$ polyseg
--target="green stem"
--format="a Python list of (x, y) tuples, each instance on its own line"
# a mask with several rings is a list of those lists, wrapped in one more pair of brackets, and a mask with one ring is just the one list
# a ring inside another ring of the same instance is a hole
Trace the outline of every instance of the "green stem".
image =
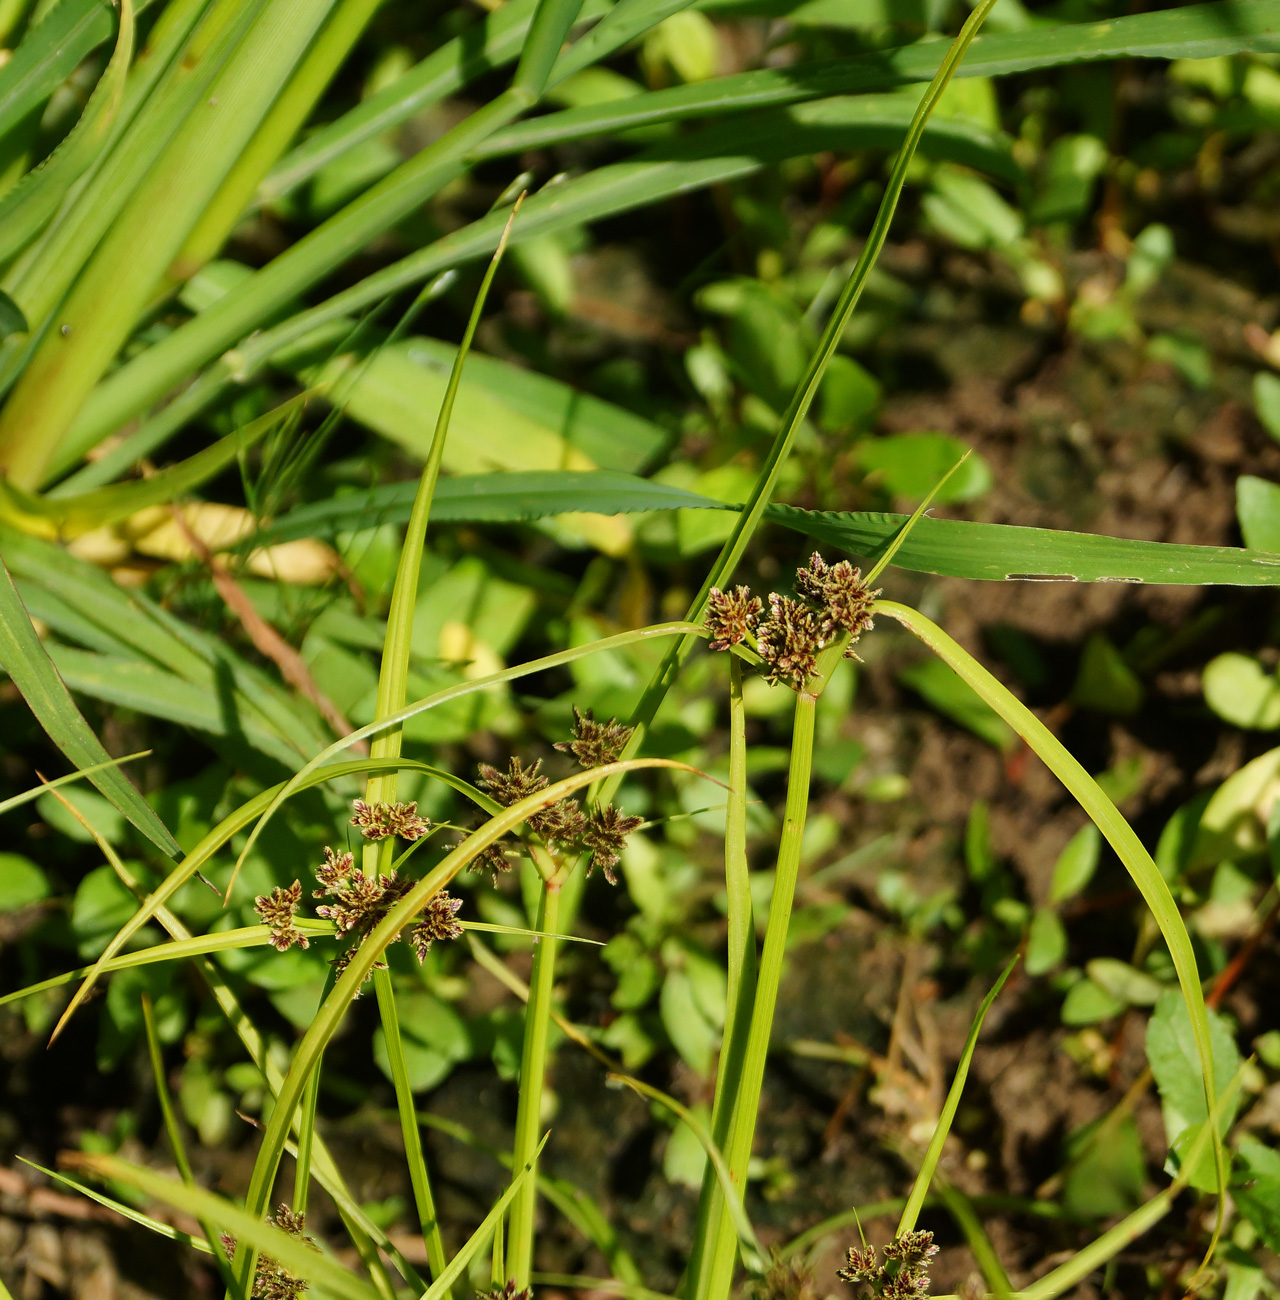
[(530, 982), (530, 998), (526, 1011), (515, 1135), (513, 1146), (513, 1170), (534, 1164), (534, 1174), (523, 1183), (512, 1202), (509, 1220), (508, 1272), (518, 1288), (528, 1287), (531, 1281), (536, 1211), (536, 1155), (538, 1148), (558, 941), (553, 934), (560, 926), (561, 883), (554, 879), (543, 885), (536, 926), (545, 935), (537, 942)]
[[(401, 1036), (390, 971), (383, 969), (374, 972), (374, 982), (392, 1077), (414, 1200), (432, 1277), (439, 1279), (447, 1266), (434, 1199), (431, 1188)], [(318, 1071), (311, 1080), (318, 1078)]]
[(292, 1208), (296, 1214), (306, 1213), (309, 1199), (315, 1126), (318, 1102), (320, 1072), (318, 1068), (310, 1077), (299, 1111), (297, 1128), (298, 1136), (295, 1163), (294, 1189)]
[[(787, 935), (799, 870), (801, 847), (809, 799), (817, 695), (809, 688), (797, 694), (784, 823), (779, 848), (775, 880), (740, 1080), (735, 1091), (729, 1128), (727, 1161), (731, 1180), (738, 1189), (744, 1188), (755, 1132), (766, 1061), (786, 949)], [(718, 1213), (710, 1218), (708, 1239), (700, 1270), (689, 1293), (699, 1300), (724, 1300), (730, 1294), (738, 1241), (728, 1210), (722, 1199)]]
[[(727, 901), (727, 966), (726, 1017), (716, 1078), (711, 1127), (712, 1141), (723, 1150), (727, 1138), (732, 1102), (740, 1084), (756, 978), (756, 955), (753, 912), (746, 845), (746, 743), (741, 660), (730, 655), (729, 788), (727, 796), (725, 842), (725, 870)], [(710, 1223), (718, 1219), (726, 1204), (717, 1174), (708, 1162), (700, 1193), (698, 1218), (688, 1276), (697, 1279), (702, 1273)]]

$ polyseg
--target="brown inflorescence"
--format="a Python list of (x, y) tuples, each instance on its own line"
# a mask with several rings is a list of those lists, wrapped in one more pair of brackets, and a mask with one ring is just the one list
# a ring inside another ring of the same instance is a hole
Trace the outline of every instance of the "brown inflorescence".
[(807, 566), (797, 571), (796, 592), (822, 610), (822, 631), (824, 640), (828, 641), (838, 634), (849, 634), (851, 641), (845, 657), (855, 657), (851, 646), (863, 633), (873, 628), (872, 607), (880, 589), (870, 589), (862, 577), (860, 570), (843, 560), (829, 566), (816, 551)]
[(818, 652), (824, 645), (820, 615), (806, 604), (776, 593), (770, 593), (770, 617), (758, 627), (758, 641), (760, 653), (766, 664), (766, 679), (772, 684), (785, 684), (797, 691), (803, 690), (809, 678), (816, 669)]
[[(309, 1289), (309, 1283), (295, 1276), (268, 1255), (259, 1254), (251, 1294), (251, 1300), (296, 1300)], [(274, 1215), (267, 1216), (268, 1222), (300, 1240), (316, 1251), (320, 1249), (313, 1238), (305, 1234), (305, 1213), (294, 1213), (288, 1206), (281, 1204)], [(237, 1243), (234, 1236), (224, 1233), (219, 1238), (227, 1259), (234, 1258)]]
[(595, 722), (592, 710), (580, 711), (575, 704), (573, 710), (575, 721), (572, 740), (557, 742), (553, 747), (559, 751), (572, 754), (583, 768), (599, 767), (615, 761), (620, 757), (635, 728), (620, 724), (616, 718), (612, 718), (606, 723)]
[(730, 592), (714, 587), (709, 593), (704, 623), (711, 635), (708, 646), (713, 651), (727, 650), (730, 646), (743, 643), (756, 629), (762, 609), (761, 601), (745, 586), (739, 585)]
[(883, 1247), (884, 1264), (877, 1264), (875, 1247), (848, 1248), (846, 1266), (838, 1271), (838, 1276), (846, 1282), (865, 1285), (878, 1300), (926, 1300), (930, 1291), (929, 1262), (938, 1251), (930, 1231), (915, 1230), (904, 1234)]
[(300, 882), (295, 880), (289, 887), (275, 887), (270, 895), (257, 897), (253, 906), (262, 920), (271, 929), (270, 944), (279, 951), (286, 951), (295, 944), (304, 949), (308, 948), (310, 940), (295, 927), (294, 920), (303, 892)]
[(420, 838), (430, 830), (431, 824), (430, 820), (418, 814), (416, 801), (405, 803), (379, 803), (371, 805), (361, 800), (354, 800), (350, 824), (357, 828), (365, 839), (375, 841), (394, 836), (413, 842)]
[(623, 814), (615, 806), (609, 806), (593, 809), (587, 818), (581, 837), (582, 845), (594, 855), (588, 873), (597, 865), (601, 867), (606, 878), (610, 884), (616, 884), (617, 880), (613, 869), (619, 861), (628, 836), (642, 824), (642, 818)]
[[(313, 897), (331, 900), (316, 908), (317, 915), (333, 921), (338, 936), (349, 935), (354, 939), (334, 962), (336, 973), (342, 974), (369, 934), (391, 909), (414, 886), (412, 881), (400, 879), (394, 871), (368, 878), (356, 867), (351, 853), (338, 853), (326, 846), (324, 863), (315, 870), (320, 887)], [(409, 940), (421, 962), (433, 941), (459, 937), (463, 930), (454, 918), (462, 903), (442, 891), (427, 902), (425, 911), (411, 929)], [(380, 957), (371, 969), (386, 969), (386, 961)]]
[(462, 900), (453, 898), (446, 892), (442, 891), (429, 899), (410, 933), (410, 942), (420, 963), (424, 961), (434, 941), (445, 941), (455, 939), (462, 935), (464, 928), (455, 918), (462, 905)]

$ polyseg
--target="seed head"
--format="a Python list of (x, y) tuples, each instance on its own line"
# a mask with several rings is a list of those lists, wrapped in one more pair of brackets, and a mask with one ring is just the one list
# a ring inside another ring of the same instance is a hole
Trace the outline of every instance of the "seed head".
[(572, 740), (555, 743), (554, 748), (561, 752), (572, 753), (582, 767), (590, 769), (616, 761), (620, 756), (634, 729), (619, 723), (616, 718), (612, 718), (606, 723), (596, 723), (591, 710), (582, 713), (575, 704), (573, 710), (575, 721)]
[(816, 657), (824, 642), (820, 617), (809, 607), (787, 596), (770, 593), (770, 618), (760, 625), (758, 635), (759, 650), (767, 665), (766, 677), (770, 684), (784, 683), (798, 692), (803, 689), (808, 679), (816, 669)]
[(350, 820), (366, 839), (377, 841), (394, 835), (411, 842), (415, 841), (427, 833), (431, 825), (430, 820), (417, 814), (416, 802), (369, 805), (363, 801), (357, 799), (353, 804), (354, 814)]
[[(321, 888), (313, 892), (316, 898), (327, 898), (331, 901), (316, 908), (317, 916), (332, 920), (338, 935), (351, 935), (354, 940), (334, 961), (335, 970), (340, 976), (369, 934), (391, 909), (412, 887), (412, 881), (399, 879), (394, 871), (375, 877), (365, 877), (355, 866), (351, 853), (337, 854), (326, 847), (324, 864), (315, 871)], [(379, 957), (371, 969), (386, 969), (386, 961)]]
[(527, 770), (519, 757), (512, 757), (505, 773), (487, 764), (479, 764), (480, 785), (491, 793), (496, 801), (504, 807), (510, 807), (524, 798), (545, 788), (548, 783), (548, 779), (540, 775), (541, 759), (536, 760)]
[(444, 890), (430, 898), (411, 931), (410, 942), (420, 962), (424, 962), (433, 942), (456, 939), (462, 935), (463, 927), (455, 918), (462, 905), (462, 900), (453, 898)]
[(294, 919), (303, 894), (300, 882), (296, 880), (288, 887), (276, 887), (269, 896), (257, 896), (254, 906), (261, 919), (271, 930), (269, 942), (277, 951), (284, 952), (295, 944), (304, 949), (309, 946), (309, 939), (296, 929)]
[(846, 1265), (838, 1271), (837, 1276), (843, 1280), (852, 1283), (875, 1280), (882, 1272), (877, 1260), (875, 1247), (868, 1245), (860, 1248), (850, 1247), (847, 1251)]
[[(250, 1300), (295, 1300), (309, 1289), (309, 1283), (295, 1276), (268, 1255), (261, 1254), (258, 1259)], [(268, 1216), (267, 1221), (292, 1236), (298, 1238), (314, 1250), (319, 1251), (319, 1247), (313, 1238), (305, 1234), (305, 1213), (295, 1214), (283, 1203), (274, 1215)], [(234, 1257), (237, 1238), (224, 1232), (219, 1239), (228, 1260)]]
[[(809, 566), (798, 571), (795, 584), (797, 593), (820, 608), (822, 617), (822, 636), (828, 642), (835, 634), (848, 633), (854, 642), (873, 626), (871, 607), (880, 590), (869, 589), (859, 570), (843, 560), (829, 566), (816, 551), (812, 556)], [(845, 657), (855, 657), (849, 648)]]
[(558, 848), (566, 848), (579, 840), (586, 825), (586, 819), (577, 801), (571, 798), (564, 798), (533, 814), (527, 820), (527, 825), (549, 845)]
[(334, 889), (341, 887), (354, 871), (353, 855), (349, 852), (337, 853), (331, 848), (326, 846), (324, 850), (325, 861), (315, 872), (317, 882), (323, 887), (314, 893), (313, 897), (323, 897)]
[(587, 874), (597, 865), (601, 867), (609, 884), (617, 884), (617, 879), (613, 869), (620, 859), (620, 855), (625, 846), (628, 835), (641, 825), (642, 817), (623, 815), (615, 806), (610, 805), (603, 808), (594, 808), (588, 816), (581, 837), (584, 847), (592, 852), (593, 858)]
[[(470, 863), (469, 870), (473, 872), (488, 870), (492, 873), (495, 886), (499, 875), (510, 873), (514, 864), (510, 855), (516, 848), (510, 839), (502, 838), (482, 849)], [(465, 843), (465, 838), (457, 843)]]
[(504, 1285), (477, 1294), (477, 1300), (530, 1300), (531, 1293), (528, 1288), (518, 1289), (515, 1280), (508, 1280)]
[(906, 1266), (927, 1265), (928, 1261), (938, 1253), (938, 1247), (933, 1244), (933, 1233), (927, 1230), (914, 1230), (899, 1237), (884, 1246), (883, 1251), (886, 1260), (896, 1260)]
[(713, 651), (723, 651), (733, 645), (742, 643), (756, 628), (762, 608), (761, 601), (751, 593), (748, 587), (739, 585), (730, 593), (714, 587), (709, 593), (704, 623), (711, 635), (707, 648)]

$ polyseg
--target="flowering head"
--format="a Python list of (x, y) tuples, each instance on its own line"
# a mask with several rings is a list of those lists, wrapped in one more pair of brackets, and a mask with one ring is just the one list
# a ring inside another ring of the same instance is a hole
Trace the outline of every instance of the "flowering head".
[(573, 711), (575, 720), (572, 740), (555, 743), (554, 748), (562, 752), (571, 753), (583, 768), (599, 767), (618, 760), (635, 728), (622, 725), (613, 717), (606, 723), (595, 722), (592, 711), (581, 712), (575, 704)]
[(727, 650), (730, 646), (743, 643), (756, 629), (762, 609), (761, 601), (745, 586), (740, 585), (729, 592), (714, 587), (709, 591), (704, 623), (710, 634), (709, 649), (716, 651)]

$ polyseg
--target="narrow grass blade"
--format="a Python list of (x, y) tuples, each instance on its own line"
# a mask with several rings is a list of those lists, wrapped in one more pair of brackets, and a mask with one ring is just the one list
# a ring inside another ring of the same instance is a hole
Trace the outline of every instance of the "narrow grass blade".
[(93, 1176), (119, 1181), (201, 1220), (206, 1220), (273, 1258), (297, 1277), (303, 1278), (346, 1300), (377, 1300), (378, 1291), (329, 1257), (223, 1198), (108, 1154), (67, 1153), (63, 1158), (67, 1166)]
[[(375, 988), (384, 1040), (395, 1094), (415, 1208), (432, 1276), (439, 1279), (445, 1273), (445, 1257), (439, 1222), (417, 1121), (412, 1087), (409, 1077), (390, 972), (385, 970), (374, 973)], [(314, 1090), (319, 1071), (313, 1074), (310, 1090)]]
[(1113, 847), (1148, 906), (1167, 945), (1190, 1016), (1204, 1084), (1219, 1190), (1219, 1228), (1226, 1188), (1225, 1163), (1217, 1116), (1212, 1049), (1201, 980), (1191, 939), (1168, 885), (1136, 833), (1095, 781), (1044, 724), (1003, 685), (940, 628), (916, 611), (892, 601), (877, 601), (874, 612), (896, 619), (928, 646), (1011, 725), (1069, 791)]
[(895, 1235), (900, 1237), (913, 1230), (928, 1192), (961, 1098), (974, 1052), (985, 1016), (1015, 967), (1018, 958), (1015, 954), (983, 1001), (973, 1021), (950, 1088), (912, 1190), (905, 1206)]
[(145, 1214), (78, 1181), (19, 1155), (18, 1160), (70, 1189), (163, 1237), (190, 1247), (201, 1253), (217, 1257), (217, 1252), (208, 1240), (201, 1239)]
[(966, 451), (929, 492), (890, 543), (878, 557), (866, 576), (865, 581), (867, 586), (871, 586), (907, 540), (939, 492), (971, 455), (971, 451)]
[(657, 1089), (629, 1075), (614, 1075), (612, 1079), (671, 1110), (694, 1133), (714, 1169), (740, 1241), (744, 1262), (750, 1271), (761, 1277), (767, 1270), (765, 1256), (743, 1206), (741, 1195), (733, 1181), (723, 1156), (712, 1140), (705, 1126), (685, 1107)]
[(533, 1285), (560, 1288), (564, 1287), (620, 1295), (626, 1300), (676, 1300), (676, 1298), (649, 1289), (636, 1283), (618, 1279), (547, 1273), (533, 1273), (532, 1278)]
[(1008, 1277), (969, 1199), (948, 1183), (938, 1180), (938, 1196), (964, 1235), (973, 1256), (997, 1300), (1011, 1300), (1012, 1290)]
[[(533, 1150), (542, 1116), (558, 944), (555, 938), (541, 941), (534, 953), (530, 982), (530, 994), (526, 1008), (519, 1080), (519, 1097), (513, 1143), (513, 1167), (532, 1166), (536, 1175), (537, 1159)], [(533, 1262), (537, 1196), (536, 1176), (512, 1199), (509, 1225), (507, 1272), (521, 1290), (530, 1285)], [(559, 879), (544, 880), (540, 892), (536, 924), (539, 930), (558, 929), (560, 920), (561, 884)]]
[(51, 740), (86, 777), (135, 827), (168, 856), (175, 856), (181, 850), (158, 816), (115, 765), (81, 715), (35, 631), (6, 566), (0, 558), (0, 662)]
[(73, 538), (91, 530), (122, 521), (147, 508), (168, 503), (210, 479), (236, 461), (237, 457), (296, 413), (300, 412), (315, 395), (315, 390), (307, 390), (181, 462), (138, 481), (114, 485), (68, 497), (38, 497), (0, 479), (0, 522), (46, 538)]
[(475, 77), (493, 71), (518, 57), (537, 0), (510, 0), (495, 11), (485, 14), (469, 32), (444, 44), (388, 86), (372, 94), (338, 119), (315, 130), (271, 170), (258, 189), (257, 204), (269, 205), (304, 183), (320, 170), (356, 147), (387, 132), (466, 86)]
[[(525, 1166), (515, 1177), (480, 1225), (451, 1261), (440, 1277), (436, 1279), (423, 1295), (420, 1300), (444, 1300), (453, 1285), (461, 1276), (475, 1254), (490, 1238), (500, 1224), (513, 1196), (518, 1192), (532, 1173), (532, 1166)], [(540, 1154), (547, 1140), (546, 1135), (538, 1145), (536, 1154)]]
[(110, 759), (105, 762), (74, 772), (44, 783), (0, 802), (0, 815), (37, 798), (46, 791), (80, 780), (100, 771), (118, 767), (124, 763), (149, 756), (152, 751), (144, 750), (116, 759)]
[(48, 158), (0, 199), (0, 262), (8, 262), (47, 225), (72, 184), (86, 171), (104, 147), (123, 100), (127, 73), (133, 56), (135, 29), (133, 0), (120, 0), (118, 33), (115, 49), (78, 122)]

